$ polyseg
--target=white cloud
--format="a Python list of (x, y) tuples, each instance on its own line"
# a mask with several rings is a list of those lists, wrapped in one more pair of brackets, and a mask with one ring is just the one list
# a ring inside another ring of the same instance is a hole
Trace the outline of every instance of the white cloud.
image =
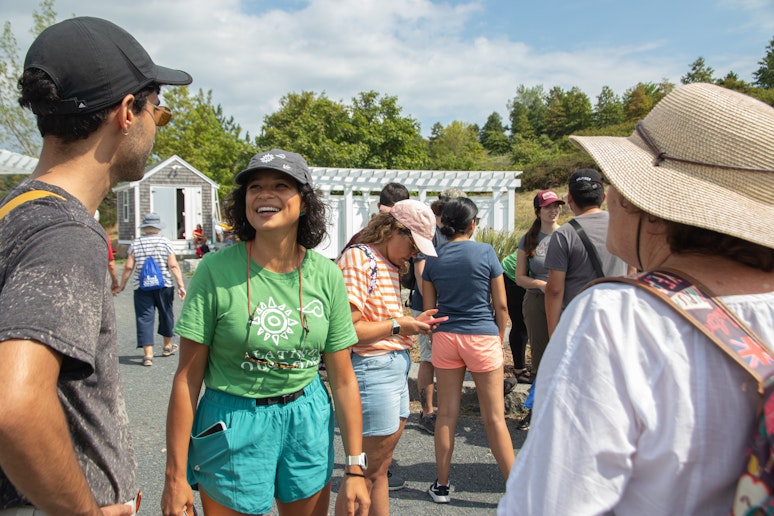
[[(223, 105), (224, 110), (253, 135), (259, 132), (263, 117), (277, 109), (282, 95), (307, 89), (347, 103), (361, 91), (373, 90), (398, 97), (405, 114), (418, 118), (426, 135), (435, 121), (447, 124), (453, 120), (482, 124), (493, 110), (507, 119), (507, 105), (519, 84), (569, 87), (578, 86), (594, 101), (603, 84), (620, 93), (640, 81), (658, 81), (665, 76), (676, 82), (694, 57), (667, 51), (665, 41), (657, 40), (638, 45), (634, 43), (545, 51), (519, 39), (517, 29), (512, 36), (469, 35), (479, 29), (472, 22), (487, 7), (483, 2), (437, 3), (427, 0), (311, 0), (269, 9), (253, 14), (243, 13), (240, 0), (183, 0), (112, 2), (101, 0), (58, 0), (55, 6), (62, 19), (71, 13), (106, 17), (133, 33), (159, 64), (184, 69), (194, 76), (193, 89), (212, 90), (214, 102)], [(0, 15), (13, 21), (16, 35), (25, 35), (31, 21), (29, 0), (3, 0)], [(772, 0), (734, 0), (753, 7)], [(742, 59), (737, 55), (728, 55), (729, 62)], [(20, 37), (22, 49), (31, 42)]]

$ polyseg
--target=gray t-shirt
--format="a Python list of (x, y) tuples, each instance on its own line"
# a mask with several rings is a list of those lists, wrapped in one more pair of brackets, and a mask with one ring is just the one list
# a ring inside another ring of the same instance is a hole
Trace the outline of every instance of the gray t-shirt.
[[(547, 281), (548, 277), (548, 270), (545, 266), (545, 260), (547, 253), (551, 235), (539, 231), (538, 238), (538, 244), (535, 249), (535, 256), (528, 258), (527, 267), (529, 276), (536, 279)], [(520, 240), (517, 247), (526, 253), (525, 242), (526, 233)], [(530, 292), (535, 293), (542, 293), (541, 289), (526, 289)]]
[[(587, 283), (597, 278), (590, 258), (582, 241), (575, 230), (570, 224), (566, 223), (561, 226), (552, 234), (545, 262), (546, 269), (561, 271), (566, 273), (564, 294), (562, 307), (565, 307), (584, 287)], [(626, 275), (628, 267), (624, 261), (608, 252), (606, 246), (606, 240), (609, 217), (608, 212), (603, 211), (580, 216), (575, 219), (582, 227), (597, 250), (605, 277)]]
[[(38, 181), (28, 180), (16, 187), (0, 205), (24, 191), (36, 189), (51, 191), (65, 198), (48, 197), (26, 202), (13, 210), (0, 221), (0, 342), (11, 339), (33, 340), (49, 346), (63, 356), (58, 386), (58, 395), (68, 423), (76, 455), (99, 506), (127, 502), (137, 494), (135, 476), (136, 464), (118, 368), (116, 320), (107, 267), (107, 244), (105, 231), (80, 202), (61, 189)], [(0, 509), (16, 507), (28, 503), (0, 470)]]

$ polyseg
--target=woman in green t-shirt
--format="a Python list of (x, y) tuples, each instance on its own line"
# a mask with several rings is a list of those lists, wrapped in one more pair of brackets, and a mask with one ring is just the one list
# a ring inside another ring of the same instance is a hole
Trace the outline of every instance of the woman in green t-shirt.
[[(193, 504), (192, 487), (199, 489), (205, 514), (267, 513), (275, 501), (281, 514), (328, 514), (333, 464), (333, 413), (330, 397), (318, 374), (319, 361), (324, 358), (347, 459), (336, 512), (368, 507), (370, 503), (364, 475), (366, 461), (362, 449), (362, 419), (359, 389), (350, 359), (349, 347), (357, 342), (342, 275), (334, 263), (312, 250), (326, 235), (325, 206), (314, 192), (308, 168), (301, 155), (277, 149), (257, 154), (234, 180), (239, 186), (226, 201), (226, 216), (241, 243), (205, 255), (190, 283), (187, 298), (175, 330), (181, 337), (180, 360), (173, 384), (167, 419), (168, 456), (162, 506), (163, 515), (179, 515)], [(197, 407), (202, 381), (207, 387)]]

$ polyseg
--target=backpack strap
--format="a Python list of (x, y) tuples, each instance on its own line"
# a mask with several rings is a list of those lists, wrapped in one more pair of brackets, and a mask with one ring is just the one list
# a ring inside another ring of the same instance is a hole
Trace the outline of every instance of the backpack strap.
[(575, 230), (583, 243), (594, 269), (597, 278), (601, 278), (605, 276), (598, 253), (596, 248), (590, 240), (587, 234), (579, 222), (575, 219), (571, 219), (569, 223)]
[(590, 285), (605, 282), (622, 282), (642, 288), (665, 302), (692, 324), (726, 354), (747, 371), (756, 381), (759, 394), (763, 395), (767, 380), (774, 379), (774, 358), (762, 343), (761, 339), (719, 299), (697, 281), (681, 272), (680, 275), (671, 270), (659, 270), (623, 277), (611, 277), (595, 280)]
[(40, 198), (52, 196), (64, 200), (66, 199), (62, 196), (45, 190), (32, 190), (23, 193), (13, 198), (0, 208), (0, 219), (7, 215), (13, 209), (26, 202)]
[(368, 295), (372, 295), (375, 290), (376, 286), (377, 272), (378, 268), (375, 256), (373, 252), (369, 246), (365, 244), (354, 244), (349, 247), (354, 247), (359, 249), (365, 254), (369, 261), (368, 268), (369, 272), (369, 276)]

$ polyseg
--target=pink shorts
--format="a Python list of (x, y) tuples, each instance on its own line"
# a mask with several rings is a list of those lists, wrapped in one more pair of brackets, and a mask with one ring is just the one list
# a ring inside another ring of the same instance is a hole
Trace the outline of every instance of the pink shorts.
[(442, 369), (453, 369), (465, 367), (472, 372), (488, 372), (504, 366), (504, 353), (502, 343), (498, 335), (477, 335), (459, 334), (447, 332), (434, 332), (432, 336), (432, 366)]

